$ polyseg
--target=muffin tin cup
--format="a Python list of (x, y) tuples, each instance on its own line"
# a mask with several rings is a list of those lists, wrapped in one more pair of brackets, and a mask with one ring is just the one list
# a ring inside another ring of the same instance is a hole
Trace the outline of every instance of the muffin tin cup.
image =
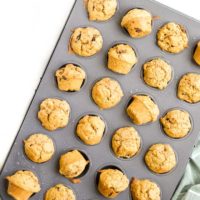
[[(177, 169), (179, 162), (179, 160), (177, 152), (173, 146), (173, 145), (170, 144), (165, 142), (156, 142), (149, 146), (144, 155), (143, 161), (146, 167), (146, 169), (154, 175), (159, 176), (167, 176), (173, 173), (175, 173), (173, 172)], [(161, 173), (157, 173), (151, 170), (147, 165), (145, 161), (145, 158), (146, 154), (151, 146), (156, 144), (167, 144), (171, 146), (175, 154), (176, 160), (176, 164), (169, 172)]]
[(83, 0), (86, 1), (85, 3), (84, 1), (84, 4), (86, 16), (91, 23), (98, 23), (104, 25), (102, 24), (109, 23), (109, 21), (113, 20), (118, 13), (120, 6), (120, 2), (121, 1), (117, 0), (117, 5), (115, 13), (112, 17), (104, 21), (94, 20), (89, 20), (89, 14), (87, 10), (87, 2), (89, 0)]
[[(143, 63), (141, 67), (141, 71), (140, 73), (141, 79), (147, 87), (156, 91), (161, 92), (165, 91), (172, 83), (174, 79), (174, 73), (175, 75), (174, 68), (174, 67), (168, 59), (167, 61), (163, 55), (159, 56), (157, 56), (150, 58), (145, 61), (145, 63)], [(171, 66), (171, 78), (167, 85), (167, 87), (163, 89), (161, 89), (148, 85), (144, 80), (144, 64), (146, 64), (146, 63), (151, 61), (155, 59), (159, 59), (159, 58), (161, 59)]]
[(127, 28), (121, 27), (127, 35), (131, 38), (135, 40), (140, 40), (145, 38), (151, 35), (153, 31), (154, 27), (154, 21), (155, 21), (154, 17), (152, 13), (146, 6), (141, 4), (139, 7), (134, 7), (134, 6), (130, 9), (127, 10), (123, 15), (121, 19), (120, 24), (121, 24), (122, 19), (127, 13), (128, 15), (128, 12), (134, 9), (146, 10), (146, 11), (150, 13), (152, 17), (151, 24), (152, 28), (152, 32), (149, 34), (145, 36), (137, 38), (137, 37), (132, 38), (129, 33), (126, 29)]
[[(90, 24), (88, 22), (88, 24), (77, 26), (74, 27), (69, 38), (68, 43), (67, 49), (67, 53), (71, 53), (70, 54), (82, 59), (93, 59), (98, 56), (101, 52), (103, 48), (104, 44), (104, 36), (101, 30), (95, 26), (96, 25)], [(82, 56), (78, 54), (76, 54), (73, 50), (71, 46), (71, 38), (74, 32), (77, 28), (86, 28), (89, 27), (97, 29), (100, 33), (102, 37), (102, 48), (94, 54), (89, 56)]]
[[(99, 195), (101, 195), (102, 198), (107, 199), (109, 199), (103, 196), (102, 195), (98, 190), (98, 186), (99, 178), (99, 172), (100, 170), (109, 169), (116, 169), (120, 171), (125, 175), (127, 176), (127, 175), (124, 169), (117, 163), (105, 163), (105, 164), (96, 169), (96, 172), (94, 178), (95, 176), (94, 183), (96, 187), (97, 192), (98, 191)], [(122, 192), (122, 193), (125, 192), (127, 189), (126, 190)], [(121, 193), (120, 192), (119, 195), (120, 196)]]
[[(105, 111), (110, 110), (112, 110), (117, 106), (121, 104), (125, 94), (124, 95), (124, 90), (122, 84), (115, 78), (111, 76), (105, 76), (100, 78), (99, 78), (92, 82), (94, 83), (91, 84), (90, 91), (90, 98), (93, 103), (94, 104), (101, 110)], [(97, 82), (101, 81), (101, 80), (105, 78), (109, 78), (117, 82), (120, 86), (123, 93), (123, 96), (122, 96), (120, 101), (114, 106), (110, 108), (106, 109), (103, 109), (98, 106), (94, 100), (92, 96), (92, 92), (93, 88)]]
[(188, 139), (192, 133), (193, 129), (193, 119), (190, 113), (190, 112), (187, 111), (187, 110), (180, 107), (175, 107), (170, 109), (169, 109), (164, 113), (162, 117), (165, 117), (166, 114), (171, 111), (176, 110), (186, 111), (189, 115), (191, 126), (191, 128), (187, 134), (188, 135), (183, 136), (185, 137), (179, 138), (175, 138), (171, 137), (165, 133), (164, 128), (163, 130), (163, 126), (160, 121), (160, 128), (162, 133), (168, 138), (175, 141), (182, 141)]
[[(165, 50), (162, 50), (158, 44), (157, 40), (158, 41), (157, 35), (156, 36), (156, 44), (159, 49), (165, 54), (173, 55), (174, 56), (178, 55), (183, 54), (184, 51), (187, 50), (188, 47), (179, 52), (177, 53), (169, 52)], [(180, 23), (175, 20), (173, 22), (177, 24), (182, 26), (186, 32), (186, 34), (188, 38), (188, 46), (190, 45), (191, 38), (189, 29), (188, 29), (187, 25), (180, 24)], [(167, 24), (173, 21), (169, 21), (165, 22), (164, 24), (162, 24), (160, 28), (161, 28)], [(156, 34), (158, 33), (159, 30), (158, 30)]]
[(70, 180), (69, 178), (65, 177), (66, 176), (60, 174), (59, 171), (59, 165), (60, 159), (62, 155), (72, 151), (74, 150), (78, 150), (86, 160), (86, 161), (90, 161), (89, 162), (86, 166), (84, 170), (79, 176), (72, 178), (71, 179), (81, 179), (81, 181), (84, 180), (84, 179), (89, 172), (89, 171), (92, 167), (92, 161), (90, 157), (86, 151), (81, 149), (82, 148), (72, 147), (68, 149), (63, 152), (59, 157), (58, 163), (57, 166), (59, 175), (69, 180)]
[[(159, 120), (160, 116), (160, 107), (158, 103), (156, 101), (154, 97), (150, 94), (146, 92), (138, 92), (131, 94), (131, 95), (128, 99), (127, 104), (126, 104), (124, 109), (127, 116), (128, 119), (129, 117), (129, 121), (132, 122), (133, 125), (136, 126), (140, 127), (149, 125), (154, 123)], [(127, 111), (128, 106), (132, 103), (133, 99), (134, 96), (138, 96), (136, 95), (149, 96), (152, 101), (158, 106), (159, 110), (159, 114), (156, 121), (152, 122), (148, 122), (144, 124), (139, 125), (134, 123), (130, 117), (128, 116)]]
[[(85, 113), (84, 113), (78, 117), (78, 119), (76, 121), (76, 125), (74, 131), (75, 136), (78, 141), (82, 144), (86, 146), (91, 147), (96, 146), (101, 144), (102, 141), (103, 143), (104, 137), (107, 133), (107, 126), (108, 128), (107, 123), (106, 121), (102, 115), (96, 112), (87, 112)], [(77, 134), (76, 132), (78, 124), (81, 119), (87, 115), (92, 116), (96, 116), (101, 118), (101, 120), (105, 123), (105, 127), (103, 135), (101, 140), (100, 143), (92, 145), (86, 144), (85, 144)]]
[[(55, 71), (54, 76), (56, 87), (60, 92), (67, 93), (76, 93), (81, 92), (82, 88), (83, 90), (84, 88), (87, 83), (87, 69), (79, 63), (75, 61), (70, 61), (70, 60), (68, 61), (64, 64), (62, 66), (58, 67), (59, 68)], [(55, 75), (56, 71), (66, 66), (67, 65), (69, 64), (72, 64), (82, 69), (83, 71), (84, 69), (85, 75), (86, 75), (84, 80), (83, 81), (83, 82), (79, 91), (65, 91), (59, 90), (58, 85), (57, 77)]]
[[(111, 153), (114, 157), (115, 158), (120, 160), (124, 162), (128, 162), (133, 160), (137, 158), (140, 154), (142, 149), (143, 149), (143, 138), (138, 131), (134, 126), (124, 126), (124, 127), (120, 127), (113, 132), (110, 139), (110, 149)], [(112, 145), (112, 139), (118, 129), (123, 128), (125, 127), (132, 127), (137, 131), (137, 132), (140, 138), (140, 147), (137, 153), (133, 156), (129, 158), (118, 157), (113, 150)]]
[(55, 157), (55, 153), (57, 148), (56, 144), (55, 139), (48, 135), (44, 133), (37, 132), (35, 133), (30, 133), (28, 137), (24, 138), (24, 140), (26, 140), (31, 136), (38, 133), (45, 135), (52, 140), (54, 147), (54, 152), (50, 159), (47, 161), (40, 163), (35, 162), (30, 159), (29, 158), (26, 154), (25, 151), (25, 147), (24, 143), (25, 145), (24, 141), (22, 142), (23, 150), (23, 156), (25, 160), (29, 163), (37, 165), (43, 165), (48, 162), (49, 162)]
[[(129, 41), (121, 40), (117, 41), (116, 41), (112, 43), (107, 51), (106, 58), (106, 64), (105, 64), (107, 69), (113, 73), (117, 75), (122, 76), (122, 77), (130, 74), (130, 73), (134, 73), (134, 69), (138, 67), (138, 62), (140, 58), (139, 52), (137, 48), (134, 44)], [(122, 44), (128, 45), (132, 48), (135, 53), (137, 60), (137, 61), (132, 67), (129, 73), (128, 74), (123, 74), (116, 72), (115, 72), (108, 68), (108, 53), (110, 49), (118, 45), (119, 45)]]

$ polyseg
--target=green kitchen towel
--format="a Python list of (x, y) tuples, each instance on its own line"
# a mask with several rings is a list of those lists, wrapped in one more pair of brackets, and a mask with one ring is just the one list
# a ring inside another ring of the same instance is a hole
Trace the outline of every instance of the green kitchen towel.
[(199, 140), (193, 152), (189, 162), (186, 168), (185, 174), (184, 175), (172, 199), (173, 200), (200, 200), (200, 140)]

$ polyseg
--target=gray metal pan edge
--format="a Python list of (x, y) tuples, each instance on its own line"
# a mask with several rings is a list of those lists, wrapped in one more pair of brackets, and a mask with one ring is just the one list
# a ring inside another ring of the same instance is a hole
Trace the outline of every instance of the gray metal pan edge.
[[(37, 174), (41, 182), (42, 191), (34, 196), (30, 199), (37, 200), (42, 200), (45, 192), (48, 188), (58, 183), (62, 183), (74, 189), (78, 200), (105, 199), (96, 190), (95, 178), (96, 170), (106, 165), (115, 165), (123, 169), (129, 177), (148, 178), (157, 182), (162, 189), (162, 200), (170, 200), (184, 172), (187, 163), (199, 134), (200, 126), (199, 116), (200, 104), (192, 105), (181, 101), (176, 97), (177, 83), (183, 74), (190, 72), (199, 72), (199, 69), (191, 60), (192, 53), (199, 36), (200, 23), (157, 2), (145, 0), (119, 0), (119, 8), (115, 16), (109, 21), (100, 23), (88, 21), (87, 14), (83, 4), (83, 0), (77, 0), (69, 17), (49, 62), (22, 124), (9, 154), (1, 172), (0, 179), (0, 193), (3, 200), (8, 200), (12, 199), (6, 193), (7, 184), (5, 177), (20, 169), (27, 169), (31, 170)], [(175, 107), (179, 107), (189, 111), (193, 120), (193, 129), (189, 136), (180, 140), (173, 140), (164, 135), (160, 127), (159, 121), (145, 126), (134, 126), (140, 134), (143, 140), (143, 144), (141, 152), (136, 158), (126, 161), (115, 158), (112, 153), (110, 147), (110, 142), (112, 134), (118, 127), (133, 125), (125, 114), (125, 108), (132, 93), (149, 93), (156, 101), (160, 109), (160, 117), (168, 110)], [(51, 132), (46, 131), (41, 125), (37, 118), (38, 107), (41, 101), (49, 97), (54, 97), (67, 100), (72, 108), (70, 122), (66, 128)], [(102, 33), (104, 40), (104, 45), (102, 51), (93, 57), (87, 58), (82, 58), (72, 54), (69, 55), (67, 46), (72, 30), (80, 26), (93, 26), (99, 29)], [(185, 26), (188, 32), (190, 41), (189, 48), (180, 54), (176, 55), (166, 53), (161, 51), (156, 44), (156, 33), (159, 27), (169, 21), (174, 21)], [(146, 167), (143, 160), (145, 153), (150, 145), (161, 142), (172, 144), (178, 156), (178, 163), (176, 168), (170, 173), (163, 175), (157, 175), (150, 172)], [(140, 76), (141, 68), (143, 63), (150, 58), (161, 56), (172, 64), (174, 71), (174, 77), (170, 85), (163, 91), (158, 91), (146, 86)], [(91, 99), (90, 95), (92, 86), (96, 80), (106, 76), (113, 77), (119, 81), (122, 86), (125, 95), (119, 105), (111, 110), (103, 111), (98, 109)], [(152, 34), (142, 39), (134, 40), (129, 37), (125, 31), (121, 29), (119, 24), (122, 17), (127, 11), (135, 7), (147, 8), (154, 16), (160, 16), (160, 19), (155, 21)], [(58, 173), (58, 160), (61, 154), (72, 148), (76, 148), (84, 151), (90, 159), (91, 163), (89, 170), (82, 180), (81, 184), (74, 185)], [(106, 60), (107, 50), (117, 41), (127, 42), (137, 49), (139, 61), (132, 71), (126, 76), (117, 75), (106, 68)], [(107, 130), (102, 142), (98, 145), (90, 147), (82, 144), (74, 135), (74, 130), (77, 120), (85, 113), (91, 113), (100, 114), (106, 120), (107, 126)], [(56, 148), (56, 152), (51, 161), (43, 164), (34, 164), (25, 157), (23, 150), (23, 140), (33, 133), (39, 132), (44, 133), (52, 137), (55, 142)], [(79, 63), (83, 66), (87, 74), (87, 82), (80, 92), (76, 93), (63, 93), (58, 90), (54, 78), (54, 73), (56, 69), (65, 64), (70, 62)], [(131, 199), (128, 189), (118, 196), (115, 200), (124, 200)]]

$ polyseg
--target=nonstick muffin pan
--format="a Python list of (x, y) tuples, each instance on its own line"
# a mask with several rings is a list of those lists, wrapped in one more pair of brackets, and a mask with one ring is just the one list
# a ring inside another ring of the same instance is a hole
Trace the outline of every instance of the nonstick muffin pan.
[[(197, 21), (173, 10), (152, 0), (119, 0), (118, 9), (114, 17), (105, 22), (93, 22), (89, 21), (83, 0), (76, 0), (73, 8), (39, 84), (16, 138), (1, 172), (0, 179), (0, 193), (3, 200), (7, 200), (12, 199), (6, 194), (7, 184), (5, 177), (12, 174), (18, 170), (31, 170), (39, 177), (42, 190), (30, 199), (37, 200), (42, 200), (47, 189), (59, 183), (62, 183), (73, 189), (78, 200), (87, 200), (106, 199), (99, 194), (96, 188), (97, 170), (111, 166), (111, 168), (119, 168), (126, 173), (128, 177), (146, 178), (154, 181), (160, 186), (163, 200), (170, 200), (182, 176), (199, 134), (200, 126), (199, 119), (200, 103), (194, 104), (190, 104), (180, 100), (177, 97), (177, 84), (180, 79), (185, 73), (192, 72), (198, 73), (199, 69), (192, 60), (192, 54), (199, 37), (200, 23)], [(177, 107), (190, 112), (193, 128), (188, 136), (180, 140), (172, 139), (165, 135), (160, 124), (159, 120), (153, 123), (140, 126), (133, 125), (131, 121), (126, 114), (125, 110), (131, 96), (138, 93), (150, 95), (160, 108), (160, 118), (169, 110)], [(41, 125), (37, 117), (40, 103), (47, 98), (54, 98), (63, 99), (70, 103), (71, 111), (68, 127), (51, 132), (44, 129)], [(102, 33), (103, 39), (103, 49), (94, 56), (85, 58), (71, 54), (68, 50), (69, 39), (73, 30), (78, 27), (86, 27), (89, 26), (95, 27)], [(187, 31), (189, 39), (189, 47), (180, 54), (171, 54), (161, 51), (156, 42), (156, 34), (158, 29), (164, 24), (173, 21), (183, 25)], [(137, 156), (132, 159), (119, 159), (115, 157), (111, 149), (110, 142), (114, 131), (123, 126), (134, 126), (139, 133), (142, 139), (142, 146)], [(144, 162), (144, 157), (145, 153), (151, 145), (156, 143), (169, 143), (174, 149), (177, 156), (177, 165), (170, 173), (159, 175), (151, 172), (146, 166)], [(147, 37), (140, 39), (132, 39), (120, 26), (120, 22), (123, 16), (132, 8), (143, 8), (151, 12), (153, 16), (159, 16), (159, 18), (153, 22), (153, 32)], [(154, 57), (161, 57), (171, 64), (174, 74), (172, 80), (166, 89), (162, 91), (157, 90), (147, 86), (141, 78), (141, 70), (144, 63)], [(115, 107), (109, 110), (100, 110), (93, 101), (91, 97), (91, 90), (95, 82), (103, 77), (110, 77), (118, 81), (123, 89), (124, 95), (121, 102)], [(46, 134), (54, 140), (56, 151), (53, 157), (49, 162), (42, 164), (36, 164), (27, 159), (23, 150), (23, 140), (33, 133), (39, 132)], [(138, 62), (130, 73), (125, 76), (116, 74), (107, 69), (107, 52), (109, 48), (121, 41), (130, 44), (136, 51)], [(58, 163), (60, 155), (68, 151), (70, 149), (77, 149), (84, 153), (90, 161), (89, 167), (82, 177), (80, 184), (73, 184), (68, 180), (59, 174)], [(99, 115), (105, 120), (106, 128), (103, 138), (100, 144), (92, 146), (84, 145), (75, 135), (75, 128), (79, 119), (83, 116), (89, 113)], [(54, 76), (55, 71), (60, 67), (68, 63), (74, 63), (83, 67), (87, 75), (84, 85), (79, 92), (62, 92), (58, 90)], [(119, 200), (131, 200), (129, 188), (115, 199)]]

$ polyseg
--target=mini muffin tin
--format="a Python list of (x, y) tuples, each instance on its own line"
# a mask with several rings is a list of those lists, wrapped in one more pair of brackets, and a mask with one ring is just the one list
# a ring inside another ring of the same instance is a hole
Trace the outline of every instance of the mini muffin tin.
[[(7, 184), (5, 177), (12, 174), (18, 170), (31, 170), (39, 177), (42, 190), (30, 199), (37, 200), (42, 200), (46, 191), (55, 184), (62, 183), (73, 189), (78, 200), (87, 200), (106, 199), (96, 190), (97, 170), (107, 166), (111, 166), (122, 169), (131, 181), (131, 177), (146, 178), (154, 181), (160, 186), (163, 200), (170, 200), (184, 172), (188, 161), (198, 137), (200, 128), (199, 117), (200, 103), (194, 104), (187, 103), (178, 99), (176, 94), (178, 81), (185, 73), (192, 72), (199, 73), (199, 68), (192, 60), (192, 55), (199, 37), (200, 23), (193, 19), (171, 9), (152, 0), (120, 0), (116, 14), (109, 20), (105, 22), (93, 22), (88, 20), (87, 12), (84, 5), (84, 0), (76, 0), (72, 11), (68, 19), (53, 53), (42, 77), (16, 138), (1, 172), (0, 179), (0, 194), (3, 200), (10, 200), (11, 198), (6, 194)], [(155, 122), (141, 126), (137, 126), (132, 123), (125, 112), (127, 105), (130, 100), (131, 95), (138, 94), (149, 94), (159, 106), (161, 118), (168, 110), (176, 107), (188, 111), (192, 117), (193, 125), (192, 130), (188, 136), (182, 139), (171, 139), (163, 133), (159, 120)], [(44, 129), (41, 125), (37, 117), (40, 103), (47, 98), (53, 98), (64, 99), (70, 104), (71, 110), (69, 123), (67, 127), (51, 132)], [(70, 37), (73, 30), (78, 27), (86, 27), (88, 26), (96, 27), (102, 34), (104, 42), (102, 50), (95, 55), (87, 58), (78, 56), (69, 52), (68, 47)], [(156, 42), (156, 34), (159, 28), (169, 21), (173, 21), (181, 24), (186, 28), (189, 38), (189, 47), (181, 53), (176, 55), (161, 51)], [(142, 147), (139, 153), (134, 159), (117, 159), (112, 152), (110, 142), (115, 130), (125, 126), (134, 126), (142, 138)], [(174, 149), (178, 158), (177, 165), (171, 172), (161, 175), (156, 174), (149, 171), (144, 162), (144, 156), (149, 147), (157, 143), (169, 143)], [(145, 62), (154, 57), (161, 57), (168, 61), (172, 66), (174, 73), (171, 82), (165, 90), (161, 91), (147, 86), (141, 78), (141, 70)], [(120, 22), (123, 16), (132, 8), (143, 8), (151, 12), (153, 16), (159, 16), (159, 18), (153, 22), (153, 31), (149, 36), (139, 39), (132, 39), (120, 26)], [(107, 51), (117, 41), (122, 41), (127, 43), (137, 49), (138, 62), (128, 75), (119, 75), (107, 69)], [(118, 81), (122, 87), (124, 96), (119, 104), (115, 107), (109, 110), (100, 110), (93, 101), (91, 97), (91, 89), (95, 82), (103, 77), (110, 77)], [(77, 149), (85, 153), (90, 161), (89, 169), (85, 175), (81, 177), (81, 184), (72, 184), (70, 181), (59, 174), (58, 162), (61, 155), (70, 149)], [(39, 132), (46, 134), (54, 140), (56, 151), (52, 159), (48, 162), (41, 164), (36, 164), (27, 159), (23, 150), (23, 140), (32, 134)], [(101, 116), (106, 121), (106, 131), (100, 144), (92, 146), (83, 145), (75, 135), (75, 130), (78, 120), (86, 113), (94, 113)], [(85, 71), (87, 75), (87, 79), (79, 92), (62, 92), (58, 90), (54, 75), (56, 70), (67, 63), (78, 63)], [(131, 200), (129, 188), (119, 195), (115, 200)]]

